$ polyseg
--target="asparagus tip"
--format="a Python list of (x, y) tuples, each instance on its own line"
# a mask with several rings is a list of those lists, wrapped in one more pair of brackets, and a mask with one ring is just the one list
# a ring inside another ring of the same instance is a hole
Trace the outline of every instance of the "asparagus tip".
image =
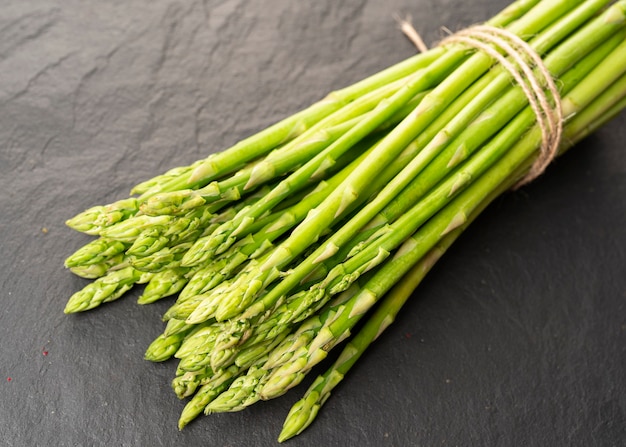
[(310, 425), (316, 417), (321, 406), (319, 402), (319, 393), (314, 391), (309, 393), (303, 398), (294, 404), (287, 416), (285, 420), (280, 435), (279, 433), (278, 442), (283, 442), (298, 435)]

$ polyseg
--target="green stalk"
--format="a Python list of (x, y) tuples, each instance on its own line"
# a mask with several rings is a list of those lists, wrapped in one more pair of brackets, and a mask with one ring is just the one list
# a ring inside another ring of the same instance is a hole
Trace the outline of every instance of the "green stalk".
[(144, 200), (158, 193), (190, 188), (197, 185), (206, 183), (237, 170), (245, 163), (261, 156), (300, 135), (321, 120), (345, 106), (371, 92), (407, 76), (420, 68), (429, 64), (440, 56), (442, 52), (437, 50), (419, 54), (361, 82), (350, 87), (332, 92), (324, 98), (303, 111), (299, 112), (260, 132), (239, 142), (230, 148), (218, 153), (210, 155), (191, 172), (185, 172), (180, 176), (152, 188), (140, 196), (140, 200)]
[(469, 224), (468, 223), (452, 231), (445, 236), (388, 292), (376, 311), (369, 319), (356, 336), (350, 339), (335, 362), (326, 373), (317, 377), (301, 399), (293, 405), (283, 425), (278, 441), (282, 442), (299, 434), (311, 424), (317, 415), (320, 408), (330, 396), (331, 392), (343, 379), (347, 373), (369, 346), (394, 320), (401, 308), (411, 295), (422, 280), (434, 265)]
[[(185, 213), (199, 206), (219, 200), (236, 200), (248, 190), (286, 174), (314, 157), (373, 113), (373, 109), (383, 100), (398, 91), (402, 84), (402, 79), (362, 97), (318, 123), (306, 132), (286, 145), (270, 153), (263, 159), (249, 165), (231, 176), (220, 181), (215, 181), (199, 189), (186, 189), (157, 194), (149, 198), (140, 205), (141, 212), (150, 215), (175, 214)], [(320, 164), (312, 178), (323, 178), (324, 171), (334, 167), (335, 163)]]
[[(324, 99), (268, 128), (238, 143), (232, 147), (218, 154), (212, 154), (204, 160), (199, 160), (189, 166), (171, 169), (164, 174), (145, 181), (133, 188), (131, 194), (141, 194), (141, 201), (161, 192), (192, 188), (196, 185), (205, 184), (237, 169), (260, 154), (267, 153), (281, 144), (291, 140), (322, 119), (335, 111), (368, 93), (403, 78), (428, 65), (444, 53), (444, 49), (436, 48), (427, 52), (419, 54), (350, 86), (331, 93)], [(134, 198), (128, 198), (108, 205), (93, 207), (66, 221), (69, 227), (91, 234), (99, 234), (101, 229), (134, 215), (138, 210), (139, 201)], [(538, 0), (521, 0), (512, 4), (492, 19), (489, 23), (495, 26), (504, 26), (522, 16), (538, 3)]]
[[(391, 225), (390, 229), (385, 228), (385, 234), (343, 264), (339, 264), (330, 272), (327, 287), (338, 287), (339, 290), (363, 269), (369, 269), (384, 259), (382, 252), (389, 253), (439, 209), (443, 206), (461, 189), (465, 187), (475, 178), (479, 176), (513, 144), (535, 121), (534, 112), (528, 107), (522, 112), (517, 114), (514, 120), (473, 158), (468, 161), (461, 169), (450, 178), (446, 180), (432, 192), (418, 202), (416, 206)], [(613, 62), (626, 56), (625, 50), (626, 46), (623, 41), (599, 66), (603, 69), (594, 79), (579, 80), (593, 68), (586, 64), (581, 64), (562, 77), (560, 84), (564, 93), (576, 88), (572, 95), (566, 95), (562, 102), (564, 113), (575, 113), (581, 109), (581, 105), (588, 104), (597, 94), (597, 85), (609, 85), (623, 74), (626, 68)], [(484, 128), (485, 121), (498, 121), (492, 117), (501, 116), (497, 103), (492, 108), (485, 110), (484, 115), (490, 119), (482, 120), (478, 118), (479, 126)], [(508, 107), (513, 101), (510, 94), (501, 99)], [(461, 140), (466, 147), (470, 147), (470, 137)], [(557, 59), (560, 55), (558, 51), (553, 54)], [(589, 31), (596, 30), (591, 26)], [(575, 42), (579, 39), (571, 39)]]
[[(261, 200), (251, 207), (243, 211), (232, 221), (225, 224), (214, 232), (210, 237), (198, 241), (185, 257), (183, 264), (187, 266), (192, 266), (204, 262), (228, 248), (237, 239), (237, 232), (249, 225), (284, 199), (294, 192), (306, 186), (309, 180), (319, 169), (324, 164), (332, 164), (337, 157), (374, 130), (413, 97), (422, 91), (429, 89), (452, 69), (463, 57), (462, 52), (455, 53), (449, 53), (443, 56), (428, 67), (411, 76), (409, 81), (395, 94), (387, 101), (381, 101), (372, 115), (362, 120), (358, 124), (332, 144), (289, 176)], [(385, 159), (380, 154), (380, 150), (375, 149), (369, 157), (381, 163), (377, 167), (385, 166), (393, 158), (390, 153)], [(403, 147), (397, 150), (394, 156), (400, 153)]]
[[(472, 214), (479, 212), (484, 201), (488, 201), (516, 183), (520, 176), (519, 172), (526, 172), (536, 157), (541, 136), (537, 125), (522, 139), (491, 168), (441, 212), (432, 219), (413, 236), (405, 242), (393, 259), (381, 266), (363, 290), (337, 311), (338, 317), (324, 325), (303, 355), (273, 370), (258, 392), (261, 398), (270, 398), (282, 394), (289, 388), (299, 383), (306, 371), (319, 362), (332, 347), (349, 335), (350, 330), (359, 320), (398, 279), (400, 275), (408, 270), (443, 236), (463, 225), (471, 219)], [(618, 68), (613, 67), (616, 60), (623, 60), (626, 49), (625, 41), (567, 96), (564, 103), (571, 105), (565, 108), (569, 116), (593, 102), (594, 97), (589, 94), (588, 86), (594, 82), (603, 82), (598, 76), (605, 75), (607, 80), (612, 78), (604, 72), (613, 68), (613, 72), (626, 71), (626, 67)], [(575, 129), (566, 127), (568, 139)], [(611, 86), (612, 81), (606, 83)]]
[[(245, 312), (243, 318), (249, 318), (272, 307), (276, 301), (309, 275), (318, 263), (337, 252), (340, 247), (344, 245), (384, 206), (397, 196), (404, 186), (411, 181), (419, 170), (428, 163), (429, 159), (424, 160), (420, 153), (416, 158), (414, 163), (410, 164), (403, 173), (399, 174), (389, 186), (375, 198), (373, 202), (364, 207), (355, 218), (334, 233), (330, 239), (310, 256), (291, 271), (289, 276), (285, 278), (264, 297)], [(289, 259), (291, 253), (300, 250), (294, 247), (300, 243), (300, 247), (310, 241), (311, 234), (315, 235), (316, 231), (310, 227), (315, 223), (312, 218), (309, 226), (300, 225), (287, 241), (280, 246), (283, 252), (274, 257), (283, 260)], [(443, 83), (434, 90), (431, 94), (444, 97), (449, 90), (448, 84), (455, 85), (459, 78), (464, 78), (468, 64), (472, 66), (476, 64), (483, 68), (488, 65), (483, 54), (476, 54), (455, 72), (456, 76), (450, 76), (451, 80)], [(477, 129), (471, 126), (466, 129), (469, 134), (475, 133), (484, 139), (484, 127)], [(549, 33), (556, 42), (562, 38), (562, 33), (557, 33), (553, 31)], [(390, 145), (395, 143), (392, 135), (403, 125), (401, 124), (387, 138)], [(613, 32), (619, 25), (606, 24), (607, 32)], [(447, 132), (442, 132), (443, 138), (435, 138), (435, 140), (447, 141), (448, 137)], [(543, 48), (550, 47), (550, 39), (543, 39)], [(276, 261), (272, 260), (266, 265), (262, 266), (261, 270), (269, 268)], [(573, 27), (579, 25), (578, 18), (570, 19)], [(231, 312), (221, 314), (232, 316), (241, 306), (234, 308)], [(462, 128), (466, 121), (458, 121), (456, 129)], [(509, 106), (508, 103), (500, 102), (505, 112)], [(448, 169), (436, 172), (440, 178)], [(494, 110), (493, 116), (501, 114), (503, 110)], [(418, 108), (427, 103), (429, 95), (420, 104)], [(481, 98), (477, 103), (484, 104), (485, 99)], [(365, 169), (360, 169), (357, 173), (365, 173)], [(571, 51), (571, 47), (565, 47), (567, 51)], [(318, 225), (317, 231), (324, 225)], [(522, 96), (522, 104), (526, 99)], [(224, 308), (228, 301), (224, 300)], [(479, 57), (478, 63), (474, 58)], [(509, 77), (502, 75), (505, 80)], [(442, 93), (437, 92), (441, 87)], [(321, 216), (321, 212), (314, 217)], [(440, 144), (435, 142), (435, 147)], [(598, 22), (598, 26), (603, 25)]]
[[(182, 167), (180, 176), (174, 176), (164, 183), (158, 182), (148, 191), (143, 193), (142, 198), (148, 197), (159, 192), (183, 189), (198, 184), (204, 183), (232, 171), (246, 159), (251, 160), (265, 153), (293, 137), (301, 134), (304, 130), (334, 111), (369, 92), (409, 75), (432, 63), (444, 53), (442, 49), (436, 48), (412, 57), (346, 88), (330, 93), (325, 99), (298, 113), (240, 142), (219, 154), (213, 154), (203, 161), (190, 173)], [(525, 16), (540, 1), (536, 0), (520, 0), (513, 3), (487, 22), (494, 26), (504, 26)]]

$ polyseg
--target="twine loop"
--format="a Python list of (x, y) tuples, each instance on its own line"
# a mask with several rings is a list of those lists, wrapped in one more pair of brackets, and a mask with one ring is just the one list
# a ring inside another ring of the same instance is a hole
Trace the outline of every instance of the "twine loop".
[[(538, 54), (528, 43), (513, 33), (504, 29), (486, 25), (478, 25), (460, 31), (451, 35), (440, 42), (440, 46), (457, 43), (468, 46), (483, 52), (497, 61), (504, 69), (508, 71), (522, 89), (534, 113), (542, 135), (542, 141), (537, 158), (527, 173), (514, 188), (519, 187), (533, 180), (542, 174), (553, 159), (557, 156), (563, 132), (563, 115), (560, 95), (553, 78)], [(419, 36), (407, 20), (398, 20), (402, 30), (411, 41), (415, 41), (415, 34)]]

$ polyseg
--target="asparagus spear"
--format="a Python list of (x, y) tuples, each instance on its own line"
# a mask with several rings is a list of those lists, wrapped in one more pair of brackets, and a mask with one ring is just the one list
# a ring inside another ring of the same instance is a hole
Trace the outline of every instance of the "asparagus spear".
[(76, 275), (88, 279), (97, 279), (107, 274), (108, 272), (121, 269), (129, 266), (128, 260), (124, 254), (120, 254), (110, 258), (102, 262), (94, 264), (79, 265), (74, 267), (70, 267), (70, 271)]
[(67, 268), (97, 264), (104, 262), (125, 252), (128, 247), (129, 246), (119, 241), (102, 238), (98, 238), (80, 248), (66, 259), (65, 264)]
[(188, 276), (190, 269), (181, 267), (167, 269), (157, 273), (154, 273), (146, 285), (142, 294), (138, 299), (138, 304), (149, 304), (166, 297), (171, 296), (179, 292), (188, 282)]
[(80, 213), (74, 217), (66, 221), (66, 225), (75, 230), (92, 235), (98, 235), (103, 229), (115, 224), (135, 215), (138, 210), (138, 201), (134, 198), (120, 200), (108, 205), (92, 207)]
[(120, 270), (111, 272), (89, 284), (84, 288), (71, 296), (67, 303), (64, 311), (66, 314), (80, 312), (95, 308), (105, 302), (109, 302), (117, 299), (136, 284), (146, 282), (150, 279), (151, 273), (140, 272), (132, 267), (127, 267)]
[(170, 358), (176, 352), (183, 341), (189, 330), (183, 331), (170, 335), (166, 336), (162, 334), (153, 341), (148, 347), (144, 356), (145, 359), (153, 362), (161, 362)]

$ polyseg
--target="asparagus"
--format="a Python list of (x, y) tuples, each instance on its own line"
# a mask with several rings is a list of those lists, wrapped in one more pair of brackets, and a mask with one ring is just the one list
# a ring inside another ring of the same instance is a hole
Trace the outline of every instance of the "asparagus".
[[(322, 375), (318, 376), (300, 400), (293, 405), (285, 421), (278, 440), (282, 442), (299, 434), (312, 423), (321, 407), (329, 398), (332, 391), (341, 381), (371, 343), (376, 340), (387, 327), (393, 322), (399, 311), (437, 259), (442, 256), (452, 243), (470, 222), (468, 222), (444, 237), (438, 245), (406, 274), (386, 296), (384, 300), (359, 332), (344, 348), (335, 363)], [(595, 103), (603, 107), (587, 107), (568, 124), (569, 130), (570, 145), (587, 135), (587, 123), (594, 123), (596, 118), (600, 120), (596, 126), (612, 115), (612, 101), (618, 102), (625, 97), (626, 87), (626, 77), (622, 77), (610, 87)], [(580, 127), (585, 130), (581, 132)]]
[[(229, 348), (234, 344), (232, 331), (233, 330), (226, 332), (227, 335), (221, 337), (227, 341), (220, 343), (218, 341), (218, 346), (214, 346), (215, 351), (212, 356), (213, 358), (211, 365), (214, 367), (221, 365), (224, 360), (228, 359), (229, 355), (224, 353), (224, 350)], [(311, 301), (314, 302), (319, 301), (320, 297), (309, 301), (304, 300), (305, 305), (300, 304), (298, 312), (291, 311), (289, 316), (285, 321), (285, 317), (280, 316), (282, 319), (280, 327), (284, 327), (284, 325), (292, 321), (297, 321), (297, 316), (302, 314), (311, 304)], [(378, 256), (378, 261), (382, 260), (385, 256)], [(366, 269), (371, 267), (371, 265), (366, 265)], [(237, 332), (241, 333), (242, 331), (235, 329)], [(550, 40), (544, 38), (544, 42)], [(231, 326), (237, 328), (237, 324)], [(231, 349), (230, 354), (232, 355), (233, 351)], [(581, 17), (579, 13), (577, 17)], [(563, 26), (560, 30), (564, 30)], [(586, 14), (589, 14), (588, 9)], [(237, 339), (235, 336), (235, 342)]]
[[(138, 303), (146, 304), (181, 291), (178, 301), (165, 313), (166, 328), (145, 351), (147, 360), (163, 361), (174, 356), (180, 360), (172, 385), (179, 398), (195, 395), (181, 413), (179, 429), (202, 412), (238, 411), (260, 400), (279, 396), (295, 385), (336, 346), (349, 337), (358, 321), (378, 304), (377, 312), (345, 349), (331, 369), (311, 386), (305, 397), (291, 411), (279, 440), (296, 435), (309, 425), (333, 389), (366, 348), (392, 320), (431, 265), (494, 197), (516, 184), (536, 159), (541, 135), (526, 96), (511, 81), (511, 75), (488, 55), (454, 44), (428, 51), (344, 90), (222, 152), (141, 183), (130, 192), (141, 196), (90, 209), (67, 221), (72, 228), (101, 237), (77, 251), (65, 263), (75, 274), (98, 279), (70, 299), (65, 312), (83, 311), (119, 297), (136, 284), (148, 283)], [(563, 150), (609, 119), (626, 105), (625, 45), (626, 0), (621, 0), (602, 12), (609, 0), (559, 0), (551, 2), (521, 0), (489, 22), (526, 37), (559, 83), (566, 123)], [(399, 285), (379, 303), (380, 299), (411, 270), (403, 290)], [(365, 139), (383, 137), (374, 143)], [(602, 93), (597, 85), (608, 85)]]
[[(349, 335), (349, 331), (359, 319), (397, 279), (395, 275), (405, 271), (424, 254), (424, 250), (436, 243), (438, 238), (466, 223), (485, 198), (502, 191), (497, 188), (510, 187), (511, 179), (516, 180), (515, 173), (522, 167), (527, 169), (536, 153), (540, 136), (536, 125), (528, 136), (521, 140), (517, 136), (513, 141), (520, 141), (497, 162), (495, 167), (490, 169), (456, 197), (452, 203), (458, 206), (448, 206), (434, 217), (400, 248), (394, 258), (382, 266), (368, 283), (366, 290), (361, 292), (337, 312), (339, 316), (319, 328), (314, 340), (286, 363), (276, 367), (270, 363), (262, 377), (256, 370), (253, 378), (256, 383), (252, 392), (257, 397), (249, 396), (242, 400), (240, 388), (236, 393), (233, 402), (219, 398), (212, 404), (215, 410), (223, 410), (232, 404), (235, 409), (261, 398), (270, 398), (283, 393), (289, 388), (297, 384), (308, 370), (325, 356), (327, 351)], [(624, 59), (623, 49), (626, 45), (622, 44), (586, 78), (577, 85), (563, 100), (564, 110), (567, 116), (573, 115), (590, 103), (593, 98), (589, 93), (589, 85), (597, 80), (601, 72), (608, 85), (622, 76), (625, 68), (616, 65), (611, 61)], [(496, 147), (506, 141), (510, 136), (505, 131), (491, 142), (491, 146)], [(477, 165), (486, 163), (485, 157), (476, 157), (470, 161)], [(408, 212), (404, 223), (414, 217)], [(616, 14), (615, 9), (606, 14)]]
[(153, 362), (161, 362), (170, 358), (176, 352), (186, 336), (187, 331), (183, 331), (167, 336), (161, 335), (154, 340), (148, 347), (144, 356), (145, 359)]
[(335, 165), (336, 159), (318, 155), (325, 149), (362, 122), (376, 116), (376, 106), (391, 95), (397, 92), (405, 81), (400, 80), (362, 97), (326, 118), (284, 146), (276, 150), (258, 162), (251, 164), (234, 175), (221, 181), (215, 181), (200, 189), (187, 189), (158, 194), (151, 197), (141, 204), (140, 208), (144, 213), (152, 215), (169, 214), (177, 214), (188, 211), (198, 206), (221, 199), (235, 199), (245, 191), (288, 173), (298, 166), (318, 156), (321, 161), (313, 172), (312, 178), (318, 178)]
[[(498, 162), (497, 166), (481, 176), (473, 185), (458, 196), (459, 207), (452, 206), (445, 209), (408, 240), (404, 244), (394, 259), (384, 264), (368, 283), (365, 289), (344, 306), (338, 317), (320, 329), (316, 337), (301, 356), (281, 366), (270, 373), (259, 390), (254, 391), (262, 398), (270, 398), (282, 394), (289, 388), (299, 383), (304, 373), (323, 358), (324, 354), (349, 334), (350, 330), (385, 291), (398, 280), (393, 276), (406, 270), (406, 266), (423, 256), (424, 248), (430, 246), (432, 240), (457, 228), (471, 220), (471, 215), (480, 211), (482, 201), (489, 200), (512, 186), (519, 177), (518, 171), (526, 172), (536, 155), (536, 150), (540, 140), (540, 133), (536, 125), (526, 138), (522, 139)], [(565, 110), (570, 117), (593, 101), (595, 95), (589, 95), (588, 85), (615, 65), (612, 61), (621, 60), (626, 56), (626, 43), (622, 43), (612, 54), (615, 59), (604, 61), (564, 99)], [(621, 74), (614, 80), (619, 80), (626, 70), (625, 66), (613, 70)], [(571, 127), (567, 132), (569, 137), (572, 131)]]
[[(378, 88), (382, 87), (407, 76), (420, 67), (427, 65), (437, 58), (444, 51), (434, 50), (435, 51), (417, 55), (344, 89), (332, 92), (323, 99), (309, 107), (258, 133), (237, 143), (232, 147), (216, 154), (212, 154), (196, 166), (191, 172), (184, 170), (180, 176), (176, 176), (163, 183), (159, 182), (139, 197), (143, 200), (158, 193), (192, 187), (196, 185), (208, 182), (232, 172), (246, 162), (254, 159), (289, 141), (302, 133), (319, 121), (347, 104)], [(503, 16), (500, 20), (506, 20)]]
[[(274, 250), (274, 254), (263, 263), (259, 263), (258, 269), (239, 276), (238, 283), (234, 283), (220, 298), (220, 306), (215, 310), (217, 319), (231, 318), (244, 310), (262, 289), (259, 284), (269, 283), (272, 278), (278, 277), (274, 270), (285, 265), (293, 258), (293, 254), (300, 252), (317, 237), (342, 201), (343, 191), (350, 190), (354, 183), (349, 183), (351, 178), (356, 178), (363, 184), (372, 173), (363, 166), (347, 179), (348, 185), (338, 189), (321, 204), (313, 215), (293, 231), (289, 238)], [(243, 318), (248, 318), (271, 307), (276, 301), (310, 273), (316, 263), (333, 253), (348, 241), (364, 225), (408, 183), (426, 162), (418, 155), (413, 163), (394, 179), (393, 183), (377, 196), (374, 202), (369, 204), (361, 210), (358, 216), (338, 231), (318, 250), (295, 268), (275, 289), (270, 291), (253, 310), (248, 309)], [(430, 95), (435, 94), (434, 98), (441, 96), (450, 97), (448, 85), (456, 86), (456, 82), (465, 82), (468, 68), (464, 64), (458, 71), (423, 99), (417, 109), (428, 103)], [(486, 123), (481, 126), (469, 126), (466, 131), (471, 135), (478, 134), (481, 139), (485, 139), (485, 128), (495, 121), (494, 129), (502, 125), (504, 120), (484, 120), (480, 117), (474, 121)], [(189, 322), (197, 322), (211, 317), (215, 307), (211, 300), (205, 300), (206, 304), (190, 316)], [(598, 21), (598, 26), (604, 33), (594, 34), (595, 28), (580, 39), (596, 36), (595, 43), (602, 37), (618, 28), (619, 24), (608, 24)], [(488, 58), (479, 53), (465, 63), (471, 66), (477, 65), (483, 70), (489, 65)], [(547, 48), (561, 39), (561, 33), (550, 32), (540, 43)], [(483, 116), (504, 116), (507, 111), (511, 114), (509, 102), (500, 101), (501, 107), (490, 114), (484, 113)], [(397, 140), (391, 138), (406, 121), (398, 126), (383, 142), (389, 141), (388, 146), (398, 145)], [(573, 45), (558, 47), (562, 52), (557, 54), (568, 54), (578, 48)], [(515, 88), (520, 109), (526, 100), (519, 90)], [(579, 23), (576, 17), (569, 26), (576, 27)], [(377, 162), (368, 165), (372, 170), (377, 167)], [(426, 114), (412, 114), (420, 119)], [(485, 100), (481, 98), (477, 101), (483, 106)], [(463, 128), (464, 121), (458, 125), (457, 129)], [(432, 183), (436, 183), (442, 176), (439, 175)], [(503, 76), (506, 86), (508, 77)], [(426, 106), (428, 111), (437, 110)], [(490, 92), (496, 97), (499, 92)], [(441, 88), (444, 93), (436, 93)], [(557, 55), (552, 60), (558, 61)], [(438, 99), (431, 99), (436, 104)], [(589, 44), (581, 48), (589, 48)], [(596, 12), (592, 10), (586, 14)]]
[(278, 441), (282, 442), (299, 434), (311, 424), (317, 415), (319, 410), (329, 397), (331, 392), (343, 379), (348, 371), (357, 361), (371, 343), (379, 337), (384, 330), (391, 325), (402, 307), (411, 296), (418, 285), (439, 259), (470, 223), (469, 221), (444, 236), (416, 265), (386, 294), (384, 299), (356, 336), (351, 338), (329, 370), (317, 377), (301, 399), (293, 405), (283, 425)]
[(99, 278), (71, 296), (67, 303), (64, 311), (66, 314), (80, 312), (95, 308), (105, 302), (109, 302), (117, 299), (134, 286), (135, 284), (147, 282), (152, 274), (139, 271), (130, 266), (120, 270), (109, 272), (104, 277)]
[(143, 358), (155, 362), (161, 362), (169, 359), (177, 352), (184, 341), (190, 334), (197, 330), (196, 326), (186, 324), (184, 321), (172, 319), (167, 322), (166, 328), (163, 333), (153, 340), (146, 350)]
[[(268, 151), (302, 133), (309, 127), (334, 111), (369, 92), (407, 76), (437, 60), (445, 51), (440, 48), (434, 48), (425, 53), (421, 53), (341, 90), (331, 92), (327, 97), (304, 110), (238, 143), (234, 146), (217, 155), (212, 155), (203, 161), (199, 161), (190, 174), (187, 168), (180, 168), (180, 175), (173, 175), (165, 182), (155, 180), (152, 188), (142, 194), (142, 198), (149, 197), (159, 192), (176, 190), (203, 183), (227, 174), (235, 166), (241, 165), (243, 159), (252, 159)], [(505, 26), (514, 21), (520, 19), (539, 3), (539, 0), (517, 0), (486, 23), (495, 26)]]
[(130, 266), (127, 258), (123, 253), (98, 263), (92, 264), (79, 265), (69, 268), (71, 272), (78, 276), (89, 279), (96, 279), (105, 275), (111, 271), (118, 270)]
[(92, 235), (98, 235), (104, 229), (135, 215), (138, 210), (138, 204), (136, 198), (127, 198), (108, 205), (92, 207), (80, 213), (74, 217), (66, 221), (66, 225), (75, 230)]
[(138, 299), (138, 304), (149, 304), (166, 297), (171, 296), (181, 291), (184, 286), (188, 283), (188, 279), (187, 275), (190, 269), (186, 268), (170, 268), (154, 274), (152, 276), (148, 282), (142, 294)]
[[(66, 224), (75, 230), (97, 235), (102, 229), (135, 215), (139, 208), (140, 203), (159, 193), (184, 189), (206, 184), (230, 173), (252, 160), (295, 138), (330, 114), (368, 93), (406, 77), (421, 67), (428, 65), (442, 54), (444, 50), (436, 49), (423, 54), (419, 54), (395, 65), (349, 87), (329, 93), (326, 97), (301, 112), (295, 114), (266, 129), (239, 142), (232, 147), (219, 153), (210, 155), (205, 159), (196, 161), (190, 166), (174, 168), (163, 174), (143, 182), (134, 187), (131, 192), (141, 194), (139, 199), (133, 197), (121, 200), (108, 205), (93, 207), (68, 220)], [(516, 14), (503, 14), (496, 22), (505, 23)], [(519, 11), (523, 11), (528, 5), (520, 5)]]
[(98, 238), (80, 248), (66, 259), (65, 266), (68, 268), (98, 264), (105, 262), (125, 252), (128, 247), (127, 245), (119, 241), (102, 238)]

